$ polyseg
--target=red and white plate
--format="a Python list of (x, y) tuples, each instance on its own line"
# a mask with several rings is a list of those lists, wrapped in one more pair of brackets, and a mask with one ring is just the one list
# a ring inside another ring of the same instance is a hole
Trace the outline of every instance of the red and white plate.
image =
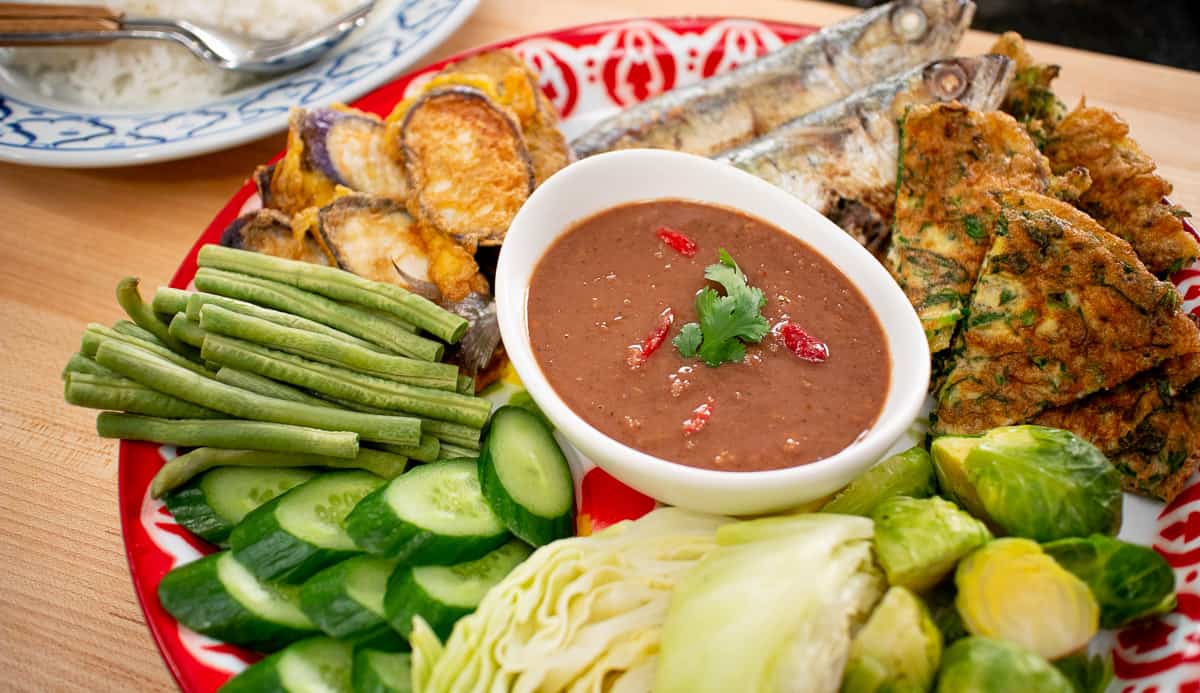
[[(562, 115), (568, 137), (576, 135), (601, 118), (652, 95), (720, 73), (814, 31), (814, 27), (729, 18), (633, 19), (578, 27), (518, 38), (489, 47), (511, 47), (539, 72), (542, 88)], [(1200, 484), (1196, 478), (1168, 508), (1127, 495), (1122, 539), (1153, 546), (1175, 567), (1179, 592), (1177, 612), (1104, 636), (1096, 644), (1113, 649), (1116, 679), (1110, 690), (1128, 693), (1200, 692)], [(214, 550), (177, 525), (162, 504), (148, 497), (149, 481), (174, 448), (138, 442), (120, 443), (119, 497), (123, 534), (135, 590), (153, 636), (171, 672), (185, 693), (208, 693), (256, 659), (252, 653), (211, 640), (178, 625), (159, 605), (155, 589), (166, 571)], [(599, 469), (577, 466), (580, 513), (595, 530), (653, 509), (654, 501), (628, 488)], [(196, 274), (195, 256), (200, 245), (217, 242), (221, 232), (241, 211), (258, 206), (255, 188), (248, 181), (220, 211), (182, 262), (170, 285), (185, 288)], [(353, 103), (356, 107), (383, 115), (441, 67), (441, 63), (399, 78)], [(1190, 267), (1174, 277), (1190, 311), (1200, 308), (1200, 269)]]

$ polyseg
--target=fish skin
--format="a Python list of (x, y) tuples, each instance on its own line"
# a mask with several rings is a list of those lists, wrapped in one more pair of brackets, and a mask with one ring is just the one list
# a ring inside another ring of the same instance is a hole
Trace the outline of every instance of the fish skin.
[[(909, 106), (955, 100), (975, 110), (993, 110), (999, 106), (1014, 75), (1012, 60), (998, 54), (933, 61), (877, 83), (845, 99), (794, 120), (744, 146), (722, 153), (718, 158), (786, 190), (838, 224), (871, 251), (881, 256), (889, 238), (888, 229), (895, 201), (899, 139), (897, 121)], [(948, 81), (965, 78), (958, 88), (946, 89)]]
[[(677, 88), (629, 108), (593, 127), (570, 144), (579, 158), (615, 149), (637, 147), (660, 148), (711, 156), (762, 135), (787, 121), (836, 101), (883, 78), (922, 63), (953, 54), (975, 11), (973, 0), (896, 0), (825, 28), (728, 73), (711, 77), (697, 84)], [(925, 30), (907, 41), (899, 31), (907, 19), (923, 20)]]

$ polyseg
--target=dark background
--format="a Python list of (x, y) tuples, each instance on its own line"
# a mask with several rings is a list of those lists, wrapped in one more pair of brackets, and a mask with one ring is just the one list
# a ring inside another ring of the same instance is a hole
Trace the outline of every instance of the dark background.
[[(1200, 0), (975, 0), (978, 8), (971, 28), (998, 33), (1008, 30), (1018, 31), (1026, 38), (1200, 71)], [(835, 0), (843, 4), (864, 8), (882, 4), (884, 0)]]

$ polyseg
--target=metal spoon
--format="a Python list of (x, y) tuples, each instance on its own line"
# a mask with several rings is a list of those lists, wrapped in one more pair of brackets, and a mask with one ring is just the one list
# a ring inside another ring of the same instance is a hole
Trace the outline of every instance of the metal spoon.
[(23, 3), (0, 3), (0, 46), (59, 45), (85, 45), (103, 43), (118, 39), (150, 39), (176, 41), (205, 61), (227, 70), (258, 74), (271, 74), (289, 71), (313, 62), (345, 39), (348, 34), (365, 23), (366, 17), (376, 3), (372, 0), (339, 17), (322, 27), (301, 36), (277, 40), (261, 40), (184, 20), (130, 17), (101, 6), (46, 5)]

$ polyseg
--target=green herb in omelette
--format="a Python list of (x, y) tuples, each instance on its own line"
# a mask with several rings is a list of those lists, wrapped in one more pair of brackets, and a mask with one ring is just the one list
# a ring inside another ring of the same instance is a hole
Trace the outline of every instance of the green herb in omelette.
[(699, 323), (686, 323), (672, 342), (684, 357), (699, 356), (709, 367), (717, 367), (724, 363), (741, 361), (745, 355), (745, 343), (758, 343), (768, 333), (769, 325), (761, 310), (767, 303), (762, 289), (749, 286), (746, 277), (726, 250), (719, 249), (719, 262), (708, 266), (705, 271), (705, 278), (722, 286), (726, 293), (723, 297), (713, 287), (705, 287), (696, 295), (696, 305)]

